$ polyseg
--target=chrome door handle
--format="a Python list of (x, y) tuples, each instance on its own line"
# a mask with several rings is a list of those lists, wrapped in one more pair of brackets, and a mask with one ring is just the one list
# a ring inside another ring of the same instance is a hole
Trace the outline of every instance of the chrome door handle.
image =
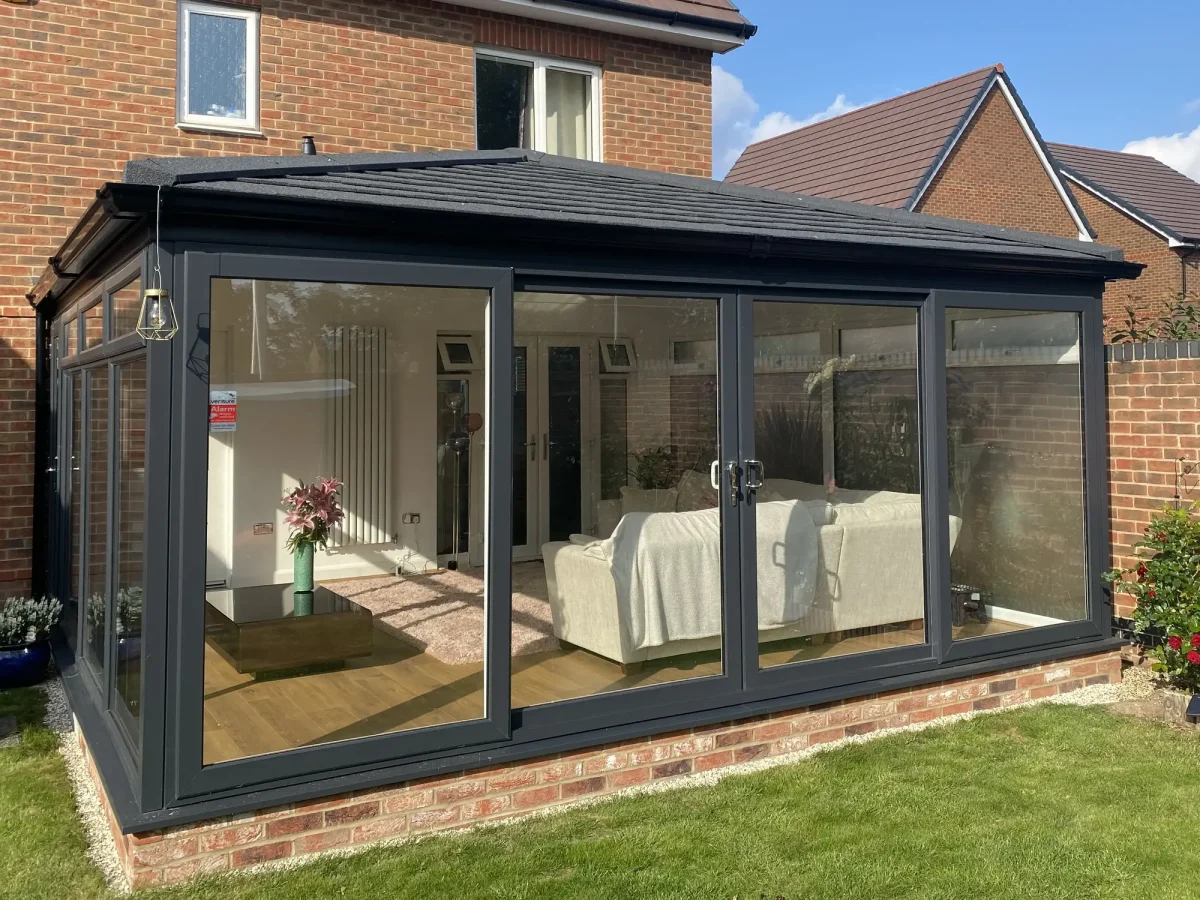
[(729, 482), (730, 498), (730, 505), (735, 507), (738, 503), (740, 498), (740, 484), (742, 473), (742, 469), (735, 460), (727, 464), (727, 470)]
[(765, 471), (761, 461), (752, 459), (745, 461), (746, 479), (746, 487), (749, 491), (756, 492), (763, 487), (765, 476)]
[(720, 492), (719, 474), (720, 464), (720, 460), (713, 460), (710, 465), (710, 484), (713, 489)]

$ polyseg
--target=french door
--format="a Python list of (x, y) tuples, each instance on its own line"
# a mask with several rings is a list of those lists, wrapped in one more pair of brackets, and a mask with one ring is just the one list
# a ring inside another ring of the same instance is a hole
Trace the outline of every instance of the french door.
[(598, 488), (595, 469), (596, 415), (595, 393), (598, 375), (595, 342), (568, 336), (517, 336), (514, 342), (513, 405), (513, 560), (539, 558), (543, 543), (568, 540), (571, 534), (593, 532), (593, 496)]

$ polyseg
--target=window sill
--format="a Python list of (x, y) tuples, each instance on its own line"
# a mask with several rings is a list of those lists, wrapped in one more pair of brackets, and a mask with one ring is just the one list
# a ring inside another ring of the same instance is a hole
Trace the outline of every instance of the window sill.
[(260, 129), (247, 127), (243, 128), (227, 125), (211, 125), (189, 122), (177, 122), (175, 127), (179, 130), (185, 132), (191, 132), (233, 135), (243, 137), (264, 137), (264, 133)]

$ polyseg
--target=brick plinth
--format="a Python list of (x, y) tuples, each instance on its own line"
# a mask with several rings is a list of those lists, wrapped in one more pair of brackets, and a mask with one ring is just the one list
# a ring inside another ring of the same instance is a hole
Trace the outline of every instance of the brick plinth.
[[(128, 880), (133, 887), (179, 882), (201, 874), (229, 871), (284, 859), (512, 819), (644, 785), (795, 752), (854, 735), (863, 735), (962, 713), (1010, 707), (1120, 679), (1121, 661), (1117, 652), (1090, 655), (698, 729), (591, 748), (579, 752), (408, 783), (139, 834), (121, 835), (110, 812), (108, 818)], [(103, 798), (103, 789), (89, 758), (89, 768)]]

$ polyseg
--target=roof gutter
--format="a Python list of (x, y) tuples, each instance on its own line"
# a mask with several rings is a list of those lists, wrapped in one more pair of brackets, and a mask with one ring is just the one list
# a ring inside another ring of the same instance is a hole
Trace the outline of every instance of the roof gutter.
[(742, 19), (735, 21), (653, 8), (625, 0), (446, 0), (456, 5), (585, 28), (590, 30), (622, 34), (668, 43), (699, 47), (718, 53), (724, 53), (741, 46), (757, 32), (758, 27)]

